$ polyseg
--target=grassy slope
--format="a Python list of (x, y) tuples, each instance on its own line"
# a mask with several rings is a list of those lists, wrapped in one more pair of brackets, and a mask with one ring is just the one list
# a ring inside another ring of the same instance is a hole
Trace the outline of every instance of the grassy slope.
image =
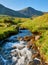
[(25, 22), (21, 24), (22, 29), (23, 28), (26, 28), (30, 30), (32, 32), (36, 31), (41, 32), (42, 32), (41, 38), (36, 42), (36, 45), (40, 47), (40, 52), (42, 56), (43, 54), (43, 56), (48, 63), (48, 14), (44, 14), (44, 15), (37, 17), (36, 18), (32, 20), (28, 20), (28, 22)]
[(16, 18), (18, 17), (14, 18), (16, 17), (12, 17), (5, 15), (0, 15), (0, 40), (6, 39), (5, 38), (10, 36), (11, 35), (16, 34), (18, 31), (17, 27), (19, 26), (17, 25), (23, 22), (28, 21), (28, 18), (23, 19), (25, 18)]
[(5, 38), (10, 36), (10, 34), (17, 33), (18, 32), (16, 28), (17, 27), (16, 23), (14, 26), (14, 20), (13, 22), (14, 18), (7, 16), (0, 16), (0, 40), (5, 39)]
[[(16, 29), (17, 26), (21, 24), (22, 29), (23, 28), (26, 28), (30, 30), (32, 32), (37, 31), (42, 32), (41, 38), (36, 42), (36, 45), (40, 47), (40, 52), (44, 57), (46, 60), (47, 62), (48, 60), (48, 14), (45, 14), (45, 15), (34, 18), (33, 20), (28, 18), (18, 18), (6, 16), (0, 16), (0, 40), (5, 38), (9, 35), (11, 35), (11, 33), (15, 33), (19, 30)], [(7, 23), (5, 22), (7, 19)]]

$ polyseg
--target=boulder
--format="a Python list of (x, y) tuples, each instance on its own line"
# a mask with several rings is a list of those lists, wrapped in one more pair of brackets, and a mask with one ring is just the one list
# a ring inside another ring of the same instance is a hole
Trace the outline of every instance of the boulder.
[(26, 41), (30, 41), (32, 38), (34, 41), (35, 37), (36, 36), (25, 36), (24, 39)]
[(27, 43), (27, 48), (34, 47), (35, 47), (35, 43), (34, 45), (35, 41), (36, 40), (32, 39)]
[(35, 37), (35, 41), (36, 40), (40, 39), (40, 35), (36, 35)]
[(22, 37), (18, 37), (18, 40), (21, 41), (24, 39)]
[(41, 32), (35, 31), (31, 33), (33, 33), (33, 35), (41, 35)]
[(41, 65), (41, 60), (37, 58), (36, 57), (33, 61), (33, 65)]
[(45, 65), (48, 65), (48, 62), (45, 62)]

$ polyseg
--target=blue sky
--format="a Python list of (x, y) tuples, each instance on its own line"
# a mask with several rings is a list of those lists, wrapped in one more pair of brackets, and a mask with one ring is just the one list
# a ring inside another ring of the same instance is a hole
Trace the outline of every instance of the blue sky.
[(48, 0), (0, 0), (0, 4), (4, 4), (3, 5), (14, 10), (19, 10), (27, 7), (31, 7), (37, 10), (44, 11), (48, 12)]

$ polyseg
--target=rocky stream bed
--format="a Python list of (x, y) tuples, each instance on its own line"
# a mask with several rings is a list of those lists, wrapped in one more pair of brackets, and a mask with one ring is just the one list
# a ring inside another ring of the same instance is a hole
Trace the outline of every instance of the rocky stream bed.
[(27, 41), (23, 39), (25, 36), (32, 36), (32, 33), (28, 30), (20, 30), (18, 34), (10, 37), (4, 42), (3, 43), (2, 49), (0, 51), (0, 65), (42, 65), (41, 59), (38, 57), (34, 57), (33, 59), (33, 54), (37, 53), (38, 52), (32, 49), (31, 50), (31, 46), (29, 49), (28, 44), (29, 40)]

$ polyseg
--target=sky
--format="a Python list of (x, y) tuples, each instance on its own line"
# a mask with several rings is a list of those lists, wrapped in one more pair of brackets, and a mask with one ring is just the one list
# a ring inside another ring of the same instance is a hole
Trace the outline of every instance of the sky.
[(48, 0), (0, 0), (0, 4), (1, 4), (11, 9), (15, 10), (19, 10), (23, 9), (27, 7), (31, 7), (37, 10), (41, 11), (48, 12)]

